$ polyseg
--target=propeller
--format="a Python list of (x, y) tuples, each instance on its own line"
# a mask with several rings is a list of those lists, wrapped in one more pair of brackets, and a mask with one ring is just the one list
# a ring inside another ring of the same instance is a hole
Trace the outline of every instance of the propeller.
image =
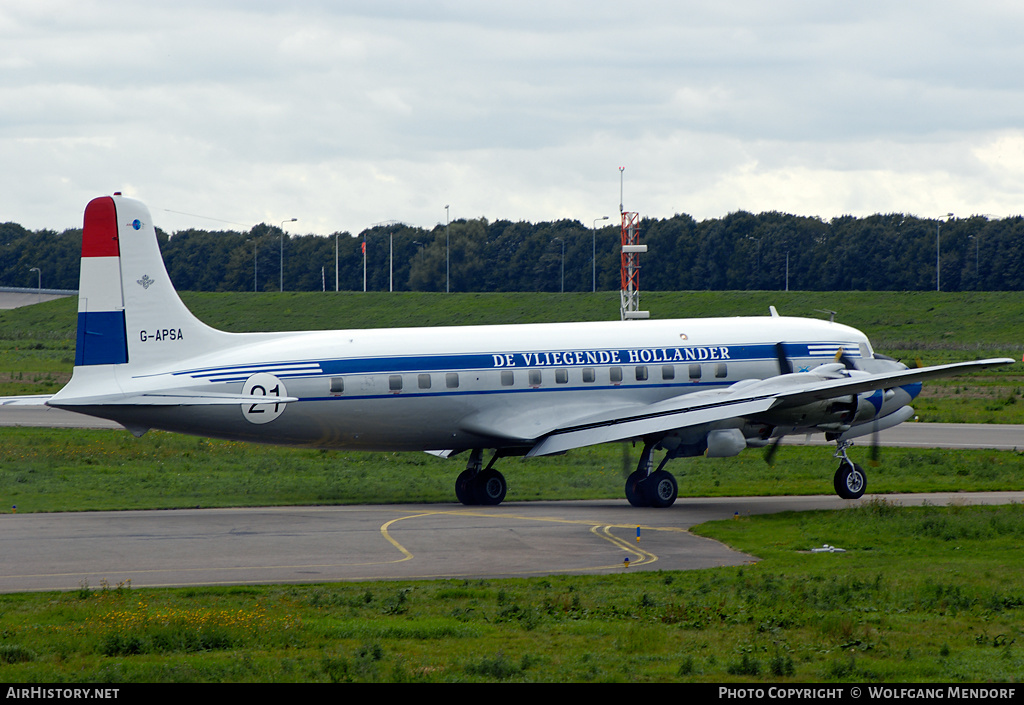
[(853, 370), (858, 369), (854, 361), (846, 355), (844, 350), (841, 346), (837, 351), (834, 360), (836, 362), (842, 363), (847, 370)]
[(779, 342), (775, 344), (776, 359), (777, 358), (780, 374), (789, 374), (793, 373), (793, 367), (786, 353), (784, 343)]
[(771, 467), (774, 463), (775, 455), (784, 436), (778, 436), (771, 444), (766, 447), (763, 457), (766, 463)]
[(873, 423), (872, 439), (869, 457), (869, 464), (873, 467), (878, 467), (880, 464), (880, 442), (878, 421), (877, 416)]

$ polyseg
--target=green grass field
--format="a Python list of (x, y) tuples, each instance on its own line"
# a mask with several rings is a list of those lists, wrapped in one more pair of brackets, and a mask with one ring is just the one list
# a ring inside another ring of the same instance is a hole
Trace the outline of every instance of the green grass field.
[[(248, 506), (430, 502), (454, 502), (454, 479), (464, 466), (464, 457), (442, 460), (424, 453), (365, 453), (286, 448), (200, 438), (153, 431), (140, 438), (115, 430), (5, 428), (0, 446), (0, 511), (37, 512)], [(783, 446), (770, 467), (759, 451), (747, 451), (733, 458), (675, 460), (668, 466), (679, 481), (680, 496), (709, 496), (831, 494), (835, 466), (831, 447)], [(1009, 451), (914, 449), (882, 449), (879, 467), (867, 467), (870, 493), (1024, 490), (1024, 452)], [(634, 470), (640, 451), (627, 444), (607, 444), (546, 458), (505, 458), (498, 465), (509, 483), (507, 501), (622, 498), (626, 468)]]
[[(65, 593), (0, 595), (0, 671), (5, 682), (710, 682), (1019, 682), (1024, 672), (1022, 613), (1024, 606), (1024, 512), (1020, 506), (902, 508), (879, 499), (857, 509), (744, 518), (693, 529), (761, 559), (743, 568), (521, 579), (200, 588), (160, 590), (93, 584)], [(4, 429), (0, 452), (0, 511), (26, 512), (290, 504), (452, 501), (452, 483), (463, 462), (415, 454), (359, 454), (265, 447), (153, 432), (139, 439), (120, 431)], [(783, 314), (813, 315), (816, 308), (838, 310), (838, 319), (867, 331), (878, 351), (931, 363), (995, 356), (1021, 357), (1024, 297), (1018, 294), (716, 293), (644, 294), (644, 305), (657, 317), (758, 314), (774, 303)], [(586, 295), (296, 294), (185, 294), (186, 301), (207, 323), (233, 331), (615, 318), (617, 294)], [(0, 394), (53, 392), (68, 378), (73, 358), (75, 303), (68, 299), (0, 314)], [(828, 448), (783, 447), (770, 468), (756, 451), (728, 459), (676, 461), (681, 496), (828, 493), (835, 464)], [(871, 469), (869, 492), (1020, 490), (1024, 485), (1024, 455), (1017, 452), (884, 449), (880, 467)], [(509, 482), (508, 500), (622, 497), (623, 469), (635, 463), (637, 450), (619, 443), (536, 460), (506, 459), (501, 467)], [(923, 419), (1020, 423), (1021, 372), (1012, 368), (929, 385), (916, 406)], [(811, 554), (810, 546), (842, 545), (846, 554)]]

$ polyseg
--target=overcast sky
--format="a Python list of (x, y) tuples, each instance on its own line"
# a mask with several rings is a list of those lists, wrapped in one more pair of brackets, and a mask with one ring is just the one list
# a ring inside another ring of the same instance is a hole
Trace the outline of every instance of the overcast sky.
[(516, 2), (189, 0), (161, 1), (0, 0), (0, 221), (14, 221), (32, 229), (78, 227), (88, 199), (117, 191), (146, 201), (159, 228), (240, 228), (298, 218), (288, 232), (326, 234), (394, 220), (428, 228), (450, 217), (527, 220), (618, 218), (621, 167), (625, 167), (624, 208), (657, 219), (687, 212), (702, 221), (742, 209), (820, 216), (904, 212), (926, 217), (1021, 214), (1024, 205), (1024, 4), (1011, 1), (845, 2), (776, 0)]

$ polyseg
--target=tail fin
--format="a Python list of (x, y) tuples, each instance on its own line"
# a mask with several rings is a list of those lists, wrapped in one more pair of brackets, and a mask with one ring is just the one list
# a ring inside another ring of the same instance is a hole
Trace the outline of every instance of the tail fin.
[(200, 321), (187, 309), (176, 293), (163, 263), (150, 213), (143, 203), (117, 195), (93, 199), (86, 208), (84, 220), (75, 367), (130, 364), (134, 367), (158, 367), (223, 346), (231, 335), (211, 328)]

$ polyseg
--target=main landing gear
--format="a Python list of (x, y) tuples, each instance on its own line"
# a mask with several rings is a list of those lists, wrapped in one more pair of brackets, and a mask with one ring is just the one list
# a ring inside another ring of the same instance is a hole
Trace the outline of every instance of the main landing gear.
[(468, 506), (479, 505), (494, 506), (500, 504), (504, 500), (507, 490), (507, 482), (501, 473), (492, 468), (499, 455), (497, 450), (485, 469), (481, 470), (482, 464), (482, 449), (473, 449), (466, 468), (458, 477), (455, 486), (456, 496), (461, 503)]
[(653, 465), (651, 455), (653, 448), (653, 444), (645, 443), (637, 469), (627, 477), (625, 488), (626, 498), (633, 507), (668, 507), (674, 503), (678, 495), (678, 485), (673, 475), (662, 469), (669, 458), (666, 456), (654, 472), (650, 472)]
[(834, 457), (841, 458), (841, 463), (834, 476), (834, 488), (839, 497), (845, 499), (859, 499), (865, 492), (867, 483), (866, 475), (861, 466), (852, 462), (847, 456), (846, 449), (852, 445), (852, 441), (838, 441)]

